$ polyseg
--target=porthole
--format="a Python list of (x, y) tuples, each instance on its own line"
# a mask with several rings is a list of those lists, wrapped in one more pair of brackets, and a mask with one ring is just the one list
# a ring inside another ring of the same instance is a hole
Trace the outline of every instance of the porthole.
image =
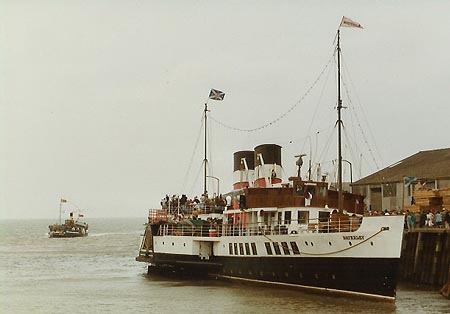
[(331, 242), (327, 243), (331, 246), (332, 246), (332, 243)]
[(186, 243), (184, 243), (183, 245), (185, 248), (186, 244)]
[(314, 275), (315, 279), (319, 279), (319, 274), (317, 273)]
[(305, 245), (308, 246), (308, 242), (306, 241), (305, 240)]
[(259, 275), (260, 273), (260, 277), (263, 277), (264, 275), (263, 271), (260, 271)]
[(276, 277), (276, 273), (274, 272), (272, 272), (272, 276), (275, 277)]
[(174, 246), (174, 242), (172, 242), (172, 246)]
[(335, 274), (332, 274), (331, 277), (334, 281), (336, 278)]
[(349, 246), (352, 246), (352, 242), (349, 242)]
[(284, 274), (287, 279), (289, 277), (289, 273), (287, 272), (284, 273)]
[(370, 243), (372, 247), (374, 245), (375, 244), (371, 241)]
[(311, 246), (314, 246), (313, 242), (311, 242)]
[(303, 278), (303, 274), (301, 273), (299, 273), (299, 278), (302, 279)]

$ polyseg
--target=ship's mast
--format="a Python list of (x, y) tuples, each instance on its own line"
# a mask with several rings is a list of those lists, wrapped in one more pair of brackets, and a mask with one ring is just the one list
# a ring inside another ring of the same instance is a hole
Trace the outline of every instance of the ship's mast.
[(340, 78), (341, 80), (340, 69), (340, 56), (341, 52), (340, 43), (340, 29), (338, 29), (337, 34), (337, 63), (338, 69), (337, 73), (338, 91), (338, 102), (337, 106), (338, 116), (337, 124), (338, 128), (338, 210), (341, 214), (343, 210), (343, 204), (342, 181), (342, 146), (341, 137), (342, 125), (343, 123), (341, 119), (341, 115), (342, 103), (340, 85), (341, 85)]
[(204, 161), (203, 159), (204, 167), (204, 193), (206, 196), (207, 191), (206, 187), (207, 183), (206, 184), (207, 176), (207, 162), (208, 164), (207, 155), (207, 111), (208, 111), (207, 107), (207, 103), (205, 103), (204, 116)]

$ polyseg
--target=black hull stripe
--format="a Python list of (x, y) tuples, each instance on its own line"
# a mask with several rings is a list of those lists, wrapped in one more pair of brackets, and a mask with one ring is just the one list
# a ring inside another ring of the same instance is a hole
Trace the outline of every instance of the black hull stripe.
[(398, 271), (399, 259), (395, 258), (390, 259), (384, 258), (327, 258), (263, 257), (235, 257), (213, 256), (208, 260), (200, 260), (198, 256), (170, 254), (155, 254), (149, 261), (152, 266), (162, 270), (167, 269), (199, 275), (212, 275), (218, 277), (260, 283), (302, 288), (310, 290), (323, 291), (340, 294), (355, 295), (370, 298), (376, 298), (388, 301), (395, 300)]

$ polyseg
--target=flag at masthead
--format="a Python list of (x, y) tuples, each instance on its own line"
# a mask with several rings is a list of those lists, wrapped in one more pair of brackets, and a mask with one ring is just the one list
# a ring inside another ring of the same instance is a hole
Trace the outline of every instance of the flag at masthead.
[(209, 96), (209, 99), (222, 101), (224, 98), (225, 97), (225, 93), (221, 91), (215, 89), (211, 89)]

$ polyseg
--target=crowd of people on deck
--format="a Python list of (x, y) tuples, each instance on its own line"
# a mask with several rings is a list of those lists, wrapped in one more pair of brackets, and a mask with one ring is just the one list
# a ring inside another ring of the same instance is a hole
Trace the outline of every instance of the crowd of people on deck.
[(168, 210), (172, 212), (180, 210), (183, 213), (192, 213), (193, 211), (200, 210), (211, 212), (218, 212), (223, 210), (227, 204), (226, 200), (224, 199), (222, 195), (217, 195), (215, 192), (212, 198), (208, 197), (208, 193), (204, 193), (199, 199), (196, 195), (194, 198), (189, 198), (184, 194), (180, 195), (173, 195), (170, 198), (167, 194), (161, 201), (161, 208)]

